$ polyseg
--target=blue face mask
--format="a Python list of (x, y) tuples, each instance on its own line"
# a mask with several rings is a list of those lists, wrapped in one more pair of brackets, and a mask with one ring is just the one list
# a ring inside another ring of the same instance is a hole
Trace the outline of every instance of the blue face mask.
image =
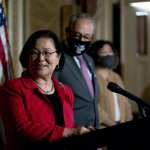
[(105, 68), (114, 69), (118, 64), (118, 60), (115, 55), (108, 55), (106, 56), (99, 56), (97, 59), (97, 63), (96, 61), (97, 65), (99, 65), (101, 67)]
[(67, 52), (69, 52), (67, 53), (73, 56), (78, 55), (84, 54), (82, 53), (86, 52), (89, 48), (91, 43), (90, 41), (86, 42), (88, 41), (84, 42), (86, 41), (82, 41), (78, 39), (72, 38), (70, 38), (66, 41), (68, 41), (68, 44), (69, 48)]

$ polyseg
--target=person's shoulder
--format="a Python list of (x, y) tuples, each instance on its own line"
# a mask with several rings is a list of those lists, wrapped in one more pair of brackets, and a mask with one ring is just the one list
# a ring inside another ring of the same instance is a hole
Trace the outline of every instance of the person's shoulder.
[(121, 79), (121, 77), (118, 73), (113, 70), (111, 70), (111, 76), (112, 76), (117, 79)]
[(123, 87), (124, 87), (123, 79), (122, 79), (121, 75), (117, 73), (114, 71), (112, 71), (113, 79), (116, 81), (114, 82), (118, 84)]
[(63, 92), (65, 96), (66, 96), (69, 101), (73, 102), (74, 96), (73, 95), (73, 91), (72, 90), (68, 85), (61, 82), (55, 78), (53, 78), (53, 80), (58, 87), (63, 89), (60, 91)]
[(4, 87), (11, 86), (9, 87), (13, 86), (17, 86), (17, 85), (21, 80), (20, 76), (19, 78), (17, 78), (5, 81), (4, 85), (2, 86)]
[[(66, 40), (62, 41), (61, 43), (63, 51), (63, 54), (66, 60), (69, 56), (70, 58), (71, 56), (67, 54), (67, 52), (69, 48), (68, 48)], [(73, 58), (74, 57), (72, 57), (72, 58)]]
[(53, 76), (53, 79), (56, 85), (57, 84), (60, 88), (62, 88), (66, 91), (64, 92), (68, 91), (72, 91), (70, 87), (68, 85), (61, 82), (55, 78)]
[(7, 80), (3, 85), (3, 88), (6, 89), (14, 91), (21, 91), (21, 88), (23, 90), (25, 88), (29, 88), (33, 87), (33, 83), (31, 82), (30, 78), (22, 77), (17, 77), (19, 78), (15, 78), (11, 80)]
[(59, 82), (60, 86), (61, 86), (65, 89), (70, 92), (72, 92), (72, 90), (69, 85), (65, 84), (61, 82)]
[(58, 83), (63, 87), (65, 95), (66, 96), (68, 101), (70, 101), (71, 105), (73, 103), (74, 99), (73, 91), (72, 91), (71, 87), (67, 86), (69, 85), (64, 84), (61, 82)]
[(13, 80), (8, 80), (3, 84), (3, 88), (4, 90), (10, 92), (8, 91), (16, 92), (20, 90), (22, 86), (22, 80), (21, 82), (22, 78), (23, 77), (18, 77), (20, 78), (11, 79)]
[(87, 59), (91, 61), (93, 61), (92, 57), (86, 53), (82, 55)]
[(93, 65), (91, 66), (95, 68), (95, 65), (93, 60), (91, 56), (90, 56), (86, 53), (84, 54), (83, 55), (83, 56), (86, 60), (89, 65)]
[(66, 48), (67, 47), (67, 43), (66, 40), (62, 40), (61, 43), (62, 48)]
[(64, 53), (64, 57), (65, 59), (72, 58), (73, 58), (73, 57), (69, 55), (65, 52)]

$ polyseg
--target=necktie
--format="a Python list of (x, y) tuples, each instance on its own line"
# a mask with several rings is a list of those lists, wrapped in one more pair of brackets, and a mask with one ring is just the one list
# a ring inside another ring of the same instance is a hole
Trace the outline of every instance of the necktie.
[(94, 94), (94, 91), (92, 81), (89, 76), (88, 68), (84, 60), (82, 55), (78, 56), (77, 57), (80, 62), (80, 67), (82, 68), (80, 68), (84, 78), (88, 87), (90, 93), (93, 98)]

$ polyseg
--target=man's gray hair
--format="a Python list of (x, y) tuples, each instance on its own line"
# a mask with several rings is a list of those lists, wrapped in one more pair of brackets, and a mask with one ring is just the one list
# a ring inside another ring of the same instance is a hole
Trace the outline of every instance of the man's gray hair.
[(93, 23), (93, 29), (95, 29), (95, 21), (89, 14), (85, 13), (77, 13), (79, 14), (75, 14), (71, 16), (70, 15), (69, 21), (68, 28), (66, 28), (70, 30), (78, 20), (83, 19), (89, 20), (91, 23), (92, 25)]

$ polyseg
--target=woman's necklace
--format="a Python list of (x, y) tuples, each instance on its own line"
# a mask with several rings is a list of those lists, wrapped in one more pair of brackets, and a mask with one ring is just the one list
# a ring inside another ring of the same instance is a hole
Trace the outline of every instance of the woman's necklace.
[(41, 84), (34, 80), (34, 81), (43, 94), (49, 95), (53, 93), (54, 91), (54, 86), (52, 81), (52, 85), (50, 89), (51, 90), (46, 90), (41, 87)]

